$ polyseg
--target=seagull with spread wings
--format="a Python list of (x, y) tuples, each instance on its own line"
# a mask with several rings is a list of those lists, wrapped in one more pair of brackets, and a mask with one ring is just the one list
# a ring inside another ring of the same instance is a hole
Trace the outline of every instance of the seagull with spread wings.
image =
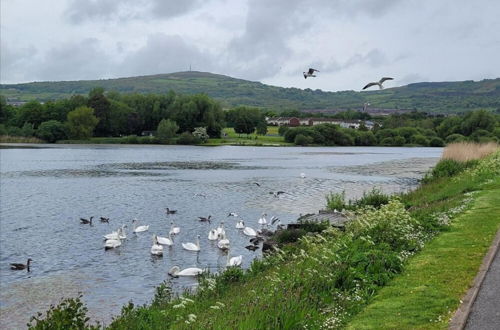
[(308, 68), (310, 69), (306, 72), (303, 72), (303, 75), (306, 80), (308, 76), (309, 77), (316, 77), (316, 75), (314, 75), (314, 72), (318, 72), (320, 71), (312, 68)]
[(377, 82), (371, 82), (367, 84), (367, 85), (363, 87), (363, 91), (364, 90), (372, 86), (378, 85), (379, 87), (379, 89), (383, 89), (383, 85), (381, 84), (387, 80), (392, 80), (395, 78), (387, 77), (383, 77)]

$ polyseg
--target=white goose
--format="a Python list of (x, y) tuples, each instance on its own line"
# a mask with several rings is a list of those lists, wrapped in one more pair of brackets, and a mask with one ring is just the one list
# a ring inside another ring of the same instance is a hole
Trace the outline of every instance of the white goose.
[(133, 232), (135, 233), (147, 231), (149, 229), (149, 225), (136, 226), (136, 224), (134, 224), (138, 221), (135, 219), (132, 221), (134, 225), (134, 229)]
[(112, 249), (121, 246), (121, 241), (118, 237), (118, 239), (110, 239), (106, 240), (104, 247), (106, 251), (107, 250)]
[(227, 262), (227, 266), (230, 267), (236, 266), (240, 266), (242, 262), (242, 255), (240, 255), (236, 257), (229, 257), (229, 253), (228, 252)]
[(229, 239), (226, 238), (225, 233), (221, 235), (220, 236), (221, 239), (220, 239), (217, 244), (218, 248), (224, 251), (228, 250), (230, 246), (230, 242)]
[(169, 233), (171, 235), (175, 235), (180, 233), (180, 227), (176, 226), (175, 226), (173, 221), (171, 221), (171, 227)]
[(239, 220), (236, 225), (236, 228), (239, 229), (244, 229), (245, 227), (244, 221), (240, 220)]
[(169, 270), (168, 275), (169, 275), (173, 277), (186, 276), (195, 276), (200, 275), (203, 271), (202, 269), (194, 267), (188, 268), (181, 270), (178, 266), (174, 266)]
[(186, 243), (182, 243), (182, 247), (187, 250), (192, 251), (200, 251), (200, 245), (199, 241), (200, 235), (197, 235), (197, 237), (196, 244), (191, 242)]
[(162, 256), (163, 254), (163, 246), (159, 244), (158, 243), (157, 236), (155, 235), (153, 235), (153, 244), (150, 251), (152, 255)]
[(211, 229), (208, 235), (208, 239), (211, 240), (217, 240), (219, 235), (218, 234), (216, 229)]
[(162, 245), (172, 246), (173, 244), (173, 239), (170, 233), (169, 232), (169, 237), (165, 237), (157, 236), (156, 239), (159, 244)]
[(254, 237), (257, 236), (257, 233), (253, 228), (249, 227), (245, 227), (243, 231), (243, 232), (245, 235)]
[(267, 214), (265, 213), (263, 213), (260, 218), (259, 217), (258, 223), (262, 225), (266, 225), (267, 224), (267, 220), (266, 218)]

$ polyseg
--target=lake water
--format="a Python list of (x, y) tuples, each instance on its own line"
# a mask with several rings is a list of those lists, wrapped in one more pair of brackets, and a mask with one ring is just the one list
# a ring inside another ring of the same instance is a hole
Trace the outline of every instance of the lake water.
[[(375, 185), (386, 191), (404, 191), (415, 186), (419, 177), (436, 162), (442, 151), (438, 148), (322, 147), (314, 148), (292, 147), (260, 147), (122, 146), (52, 146), (37, 148), (9, 148), (0, 150), (0, 325), (3, 329), (24, 327), (30, 316), (65, 297), (75, 296), (81, 291), (93, 319), (107, 322), (130, 300), (137, 304), (149, 303), (157, 285), (168, 278), (167, 273), (171, 266), (208, 268), (213, 272), (225, 266), (227, 258), (206, 235), (223, 220), (231, 245), (230, 256), (243, 255), (243, 267), (248, 267), (252, 259), (261, 255), (260, 250), (253, 252), (245, 249), (249, 239), (235, 228), (236, 219), (227, 217), (228, 212), (237, 212), (249, 227), (258, 228), (257, 221), (261, 213), (278, 216), (284, 224), (295, 221), (300, 214), (316, 212), (325, 207), (325, 195), (331, 191), (338, 192), (345, 190), (348, 198), (357, 197)], [(173, 247), (166, 249), (162, 259), (150, 256), (153, 234), (167, 235), (171, 219), (182, 228)], [(102, 236), (118, 228), (122, 224), (128, 224), (128, 239), (116, 250), (104, 251)], [(25, 262), (28, 257), (33, 259), (31, 272), (9, 270), (9, 262)], [(180, 242), (194, 242), (197, 234), (201, 235), (201, 252), (195, 253), (183, 250)], [(133, 217), (139, 219), (139, 223), (151, 225), (148, 232), (135, 235), (131, 233)], [(173, 279), (174, 288), (194, 286), (197, 281), (187, 278)], [(79, 218), (95, 217), (93, 226), (80, 224)], [(198, 216), (212, 216), (212, 224), (198, 222)], [(278, 189), (287, 192), (278, 198), (268, 193)], [(178, 210), (177, 214), (166, 216), (165, 207)], [(98, 222), (101, 215), (111, 219), (109, 224)]]

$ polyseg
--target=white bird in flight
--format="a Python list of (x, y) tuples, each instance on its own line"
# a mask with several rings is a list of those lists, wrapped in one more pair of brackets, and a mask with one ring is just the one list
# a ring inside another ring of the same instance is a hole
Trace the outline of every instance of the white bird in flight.
[(303, 75), (306, 80), (308, 76), (309, 77), (316, 77), (316, 75), (314, 75), (314, 72), (318, 72), (320, 71), (312, 68), (308, 68), (310, 69), (306, 72), (303, 72)]
[(379, 89), (383, 89), (383, 85), (381, 84), (387, 80), (392, 80), (395, 78), (387, 77), (383, 77), (377, 82), (371, 82), (367, 84), (367, 85), (363, 87), (363, 91), (364, 90), (372, 86), (378, 85), (379, 87)]

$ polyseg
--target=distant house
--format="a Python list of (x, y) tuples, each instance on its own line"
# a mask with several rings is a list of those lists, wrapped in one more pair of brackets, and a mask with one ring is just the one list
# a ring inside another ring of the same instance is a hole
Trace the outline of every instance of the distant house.
[(353, 120), (347, 120), (328, 118), (308, 118), (286, 117), (272, 117), (266, 119), (268, 125), (279, 126), (288, 126), (292, 127), (301, 126), (313, 126), (321, 124), (334, 124), (344, 128), (349, 128), (358, 129), (363, 123), (369, 130), (373, 129), (374, 125), (373, 121)]
[(157, 131), (142, 131), (141, 134), (141, 136), (147, 136), (151, 137), (155, 136), (156, 132)]

